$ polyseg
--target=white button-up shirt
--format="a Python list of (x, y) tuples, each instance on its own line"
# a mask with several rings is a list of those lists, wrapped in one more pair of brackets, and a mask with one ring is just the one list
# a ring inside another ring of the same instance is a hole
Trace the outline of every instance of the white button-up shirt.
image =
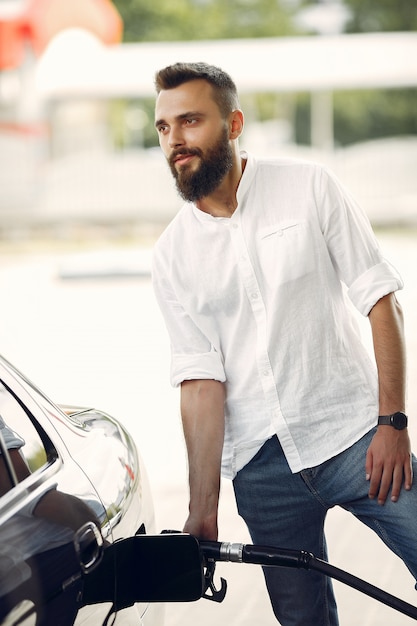
[(237, 191), (238, 206), (231, 218), (215, 218), (186, 203), (159, 239), (154, 250), (153, 275), (154, 289), (170, 335), (172, 351), (171, 382), (175, 386), (188, 379), (215, 379), (226, 383), (226, 427), (222, 465), (222, 475), (232, 478), (254, 455), (270, 436), (277, 434), (292, 472), (319, 464), (350, 446), (376, 424), (378, 413), (378, 390), (376, 369), (360, 339), (351, 310), (351, 302), (365, 317), (380, 297), (402, 288), (402, 281), (397, 272), (383, 257), (366, 216), (335, 178), (319, 165), (287, 160), (258, 160), (246, 154), (247, 164)]

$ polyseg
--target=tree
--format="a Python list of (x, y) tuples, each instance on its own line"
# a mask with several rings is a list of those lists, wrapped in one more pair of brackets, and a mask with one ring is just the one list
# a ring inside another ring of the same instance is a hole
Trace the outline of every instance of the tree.
[(346, 25), (346, 32), (368, 32), (413, 31), (417, 30), (417, 14), (415, 2), (408, 0), (345, 0), (345, 5), (351, 10), (351, 16)]
[(295, 30), (292, 20), (294, 10), (294, 3), (277, 0), (236, 0), (227, 2), (221, 0), (165, 0), (114, 0), (115, 5), (120, 13), (124, 22), (124, 42), (192, 40), (277, 36), (293, 34)]

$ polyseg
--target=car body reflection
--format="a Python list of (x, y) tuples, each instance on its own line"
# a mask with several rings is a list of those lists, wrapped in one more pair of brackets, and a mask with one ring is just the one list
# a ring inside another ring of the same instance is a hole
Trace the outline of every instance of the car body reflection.
[[(112, 608), (112, 601), (85, 606), (83, 594), (87, 572), (100, 564), (104, 550), (118, 540), (142, 533), (154, 532), (154, 510), (145, 468), (134, 442), (120, 423), (108, 415), (97, 410), (67, 406), (62, 408), (52, 402), (6, 360), (0, 357), (0, 433), (3, 442), (0, 451), (0, 622), (2, 626), (14, 624), (45, 626), (64, 626), (81, 623), (102, 624)], [(123, 609), (114, 623), (135, 623), (152, 626), (161, 625), (163, 610), (161, 606), (142, 603)]]

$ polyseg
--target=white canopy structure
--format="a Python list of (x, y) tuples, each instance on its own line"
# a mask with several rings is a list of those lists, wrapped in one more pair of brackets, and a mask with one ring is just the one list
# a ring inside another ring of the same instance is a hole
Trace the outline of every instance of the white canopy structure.
[[(351, 89), (417, 87), (417, 33), (383, 33), (259, 39), (145, 43), (105, 45), (87, 30), (67, 30), (55, 36), (41, 56), (29, 64), (25, 76), (28, 81), (19, 107), (32, 115), (26, 116), (30, 123), (34, 114), (48, 115), (48, 103), (64, 103), (64, 111), (69, 99), (86, 100), (154, 97), (154, 73), (163, 66), (180, 61), (203, 61), (220, 66), (231, 74), (241, 94), (261, 92), (310, 92), (312, 105), (311, 136), (313, 146), (323, 162), (328, 162), (360, 200), (374, 221), (415, 220), (417, 196), (415, 170), (417, 144), (414, 137), (363, 146), (354, 146), (342, 152), (333, 149), (333, 91)], [(9, 144), (12, 138), (6, 135), (4, 153), (15, 166), (0, 172), (0, 206), (23, 206), (45, 220), (63, 215), (104, 216), (137, 215), (166, 218), (176, 212), (178, 200), (163, 158), (153, 151), (132, 151), (122, 156), (117, 153), (92, 153), (87, 151), (51, 161), (44, 172), (42, 195), (38, 197), (32, 190), (38, 187), (32, 153), (23, 161), (19, 151), (27, 151), (32, 145), (25, 136), (15, 137), (15, 161)], [(165, 175), (168, 184), (160, 185)]]
[(241, 94), (251, 92), (285, 92), (308, 91), (312, 94), (311, 125), (311, 143), (320, 149), (333, 149), (333, 118), (332, 91), (344, 89), (413, 87), (417, 85), (417, 33), (384, 33), (278, 38), (245, 39), (184, 42), (157, 42), (106, 46), (86, 31), (66, 31), (54, 39), (38, 63), (36, 80), (39, 96), (44, 100), (78, 97), (110, 98), (115, 97), (145, 97), (154, 95), (154, 74), (158, 69), (178, 61), (204, 61), (220, 66), (231, 74)]
[(46, 99), (76, 96), (115, 97), (127, 96), (136, 97), (152, 96), (154, 92), (153, 81), (155, 71), (166, 65), (179, 61), (203, 61), (223, 67), (234, 78), (240, 93), (266, 91), (320, 91), (344, 89), (409, 87), (417, 85), (417, 33), (382, 33), (259, 39), (140, 43), (105, 46), (85, 31), (67, 31), (55, 38), (39, 61), (37, 71), (37, 83), (40, 97)]

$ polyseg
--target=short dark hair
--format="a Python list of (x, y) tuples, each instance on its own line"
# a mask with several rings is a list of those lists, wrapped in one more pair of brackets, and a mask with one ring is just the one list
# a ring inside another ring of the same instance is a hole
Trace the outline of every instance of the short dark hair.
[(158, 71), (155, 76), (155, 86), (158, 95), (163, 90), (167, 90), (175, 88), (187, 82), (200, 79), (206, 80), (212, 86), (215, 100), (223, 117), (227, 117), (231, 112), (239, 108), (239, 102), (237, 90), (235, 83), (228, 74), (218, 67), (201, 62), (191, 63), (179, 62), (166, 67)]

